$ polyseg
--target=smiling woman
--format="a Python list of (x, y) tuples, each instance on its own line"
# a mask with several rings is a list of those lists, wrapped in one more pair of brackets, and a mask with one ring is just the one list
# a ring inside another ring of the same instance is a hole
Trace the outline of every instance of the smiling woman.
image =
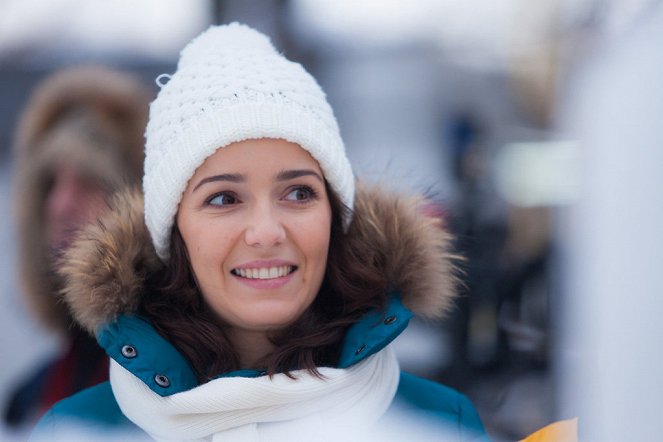
[(333, 113), (316, 81), (299, 65), (278, 54), (265, 36), (241, 24), (212, 27), (183, 49), (177, 69), (152, 104), (146, 134), (144, 198), (134, 189), (117, 194), (110, 214), (79, 236), (65, 258), (62, 271), (68, 282), (64, 297), (79, 323), (92, 333), (111, 358), (110, 381), (59, 403), (43, 418), (34, 434), (36, 439), (95, 438), (94, 430), (120, 438), (153, 438), (159, 440), (378, 440), (488, 440), (475, 409), (465, 396), (441, 385), (401, 372), (390, 343), (404, 330), (413, 314), (434, 318), (448, 312), (455, 290), (448, 236), (436, 218), (426, 215), (424, 198), (400, 196), (356, 183)]

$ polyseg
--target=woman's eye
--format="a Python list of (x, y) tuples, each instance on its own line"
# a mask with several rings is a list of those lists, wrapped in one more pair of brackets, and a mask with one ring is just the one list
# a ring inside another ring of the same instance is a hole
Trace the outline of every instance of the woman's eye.
[(232, 195), (228, 193), (221, 193), (215, 195), (209, 199), (207, 203), (214, 206), (224, 206), (231, 205), (237, 203), (237, 199)]
[(286, 195), (285, 199), (289, 201), (296, 201), (300, 202), (305, 201), (309, 201), (315, 197), (315, 192), (310, 188), (306, 186), (301, 186), (303, 187), (298, 187), (292, 190)]

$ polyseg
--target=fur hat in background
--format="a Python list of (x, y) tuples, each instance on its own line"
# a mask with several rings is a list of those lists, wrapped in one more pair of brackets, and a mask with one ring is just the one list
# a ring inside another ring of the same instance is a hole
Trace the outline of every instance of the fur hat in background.
[[(309, 152), (319, 163), (326, 180), (351, 212), (354, 198), (354, 178), (333, 112), (317, 82), (301, 65), (288, 60), (277, 52), (266, 36), (244, 25), (234, 24), (211, 27), (187, 45), (181, 53), (177, 69), (152, 103), (146, 133), (146, 154), (143, 186), (145, 197), (145, 220), (158, 255), (163, 261), (168, 259), (170, 234), (181, 197), (196, 169), (219, 148), (247, 139), (274, 138), (283, 139), (297, 144)], [(343, 223), (347, 227), (350, 221), (349, 213)]]
[(53, 260), (45, 234), (45, 217), (44, 206), (54, 172), (60, 163), (72, 164), (88, 176), (97, 178), (111, 191), (125, 184), (139, 185), (142, 175), (144, 152), (143, 134), (147, 119), (148, 107), (153, 94), (149, 88), (131, 74), (99, 66), (78, 66), (57, 71), (38, 84), (26, 105), (17, 125), (14, 148), (15, 161), (14, 204), (18, 234), (17, 243), (21, 289), (30, 307), (43, 324), (52, 329), (64, 331), (71, 322), (63, 304), (57, 301), (57, 288), (52, 285)]

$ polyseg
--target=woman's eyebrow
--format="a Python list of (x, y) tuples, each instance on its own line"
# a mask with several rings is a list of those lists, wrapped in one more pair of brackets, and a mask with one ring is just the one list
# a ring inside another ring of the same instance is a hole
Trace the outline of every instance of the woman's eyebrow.
[(204, 184), (212, 182), (224, 181), (228, 182), (237, 183), (243, 182), (247, 179), (244, 175), (240, 174), (234, 174), (230, 173), (228, 174), (223, 174), (207, 177), (203, 179), (194, 187), (193, 191), (195, 191)]
[(284, 170), (278, 173), (276, 177), (276, 181), (285, 181), (305, 176), (312, 176), (318, 179), (321, 183), (325, 183), (323, 179), (318, 173), (313, 170), (307, 169), (297, 169), (295, 170)]

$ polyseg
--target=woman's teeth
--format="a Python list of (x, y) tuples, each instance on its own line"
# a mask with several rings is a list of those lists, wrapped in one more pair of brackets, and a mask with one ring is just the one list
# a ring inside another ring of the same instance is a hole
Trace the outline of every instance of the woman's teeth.
[(249, 279), (271, 279), (276, 278), (283, 277), (294, 271), (294, 266), (277, 266), (279, 267), (259, 268), (241, 268), (233, 269), (232, 273), (238, 276)]

